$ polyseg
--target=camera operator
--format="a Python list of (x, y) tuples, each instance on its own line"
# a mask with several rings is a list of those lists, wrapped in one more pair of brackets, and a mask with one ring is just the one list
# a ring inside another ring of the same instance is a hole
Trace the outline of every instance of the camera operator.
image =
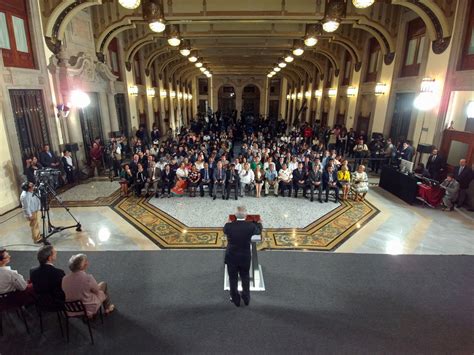
[(24, 182), (21, 186), (22, 192), (20, 196), (20, 200), (22, 207), (24, 215), (29, 222), (32, 234), (32, 238), (35, 243), (39, 243), (43, 240), (40, 233), (39, 222), (39, 211), (41, 208), (41, 204), (40, 200), (33, 192), (34, 188), (34, 184), (31, 182)]

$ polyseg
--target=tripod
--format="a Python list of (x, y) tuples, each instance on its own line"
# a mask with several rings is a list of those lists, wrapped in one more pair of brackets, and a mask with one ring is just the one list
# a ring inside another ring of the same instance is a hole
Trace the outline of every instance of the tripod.
[[(47, 183), (40, 183), (37, 190), (34, 194), (40, 199), (41, 207), (42, 231), (42, 241), (45, 245), (50, 243), (46, 240), (56, 233), (60, 232), (67, 229), (75, 228), (78, 232), (82, 231), (81, 224), (70, 211), (68, 207), (65, 206), (63, 202), (51, 186)], [(49, 194), (64, 208), (76, 223), (76, 224), (68, 226), (54, 226), (51, 222), (49, 211), (49, 200), (48, 198)]]

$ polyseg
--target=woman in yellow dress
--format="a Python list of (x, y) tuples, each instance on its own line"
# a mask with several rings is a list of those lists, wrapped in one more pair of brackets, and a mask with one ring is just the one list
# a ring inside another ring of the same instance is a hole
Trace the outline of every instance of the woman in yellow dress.
[(347, 200), (350, 189), (350, 184), (351, 176), (349, 171), (346, 165), (342, 165), (340, 170), (337, 172), (338, 183), (342, 189), (343, 194), (342, 199), (343, 200)]

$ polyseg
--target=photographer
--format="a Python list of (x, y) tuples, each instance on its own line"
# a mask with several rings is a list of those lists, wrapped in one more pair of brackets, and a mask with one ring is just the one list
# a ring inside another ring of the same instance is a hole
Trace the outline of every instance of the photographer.
[(39, 222), (39, 213), (38, 213), (41, 208), (41, 203), (39, 198), (33, 193), (34, 185), (32, 182), (24, 182), (21, 186), (22, 192), (20, 196), (20, 200), (24, 214), (29, 223), (31, 230), (34, 243), (39, 243), (42, 241), (42, 237), (40, 233)]

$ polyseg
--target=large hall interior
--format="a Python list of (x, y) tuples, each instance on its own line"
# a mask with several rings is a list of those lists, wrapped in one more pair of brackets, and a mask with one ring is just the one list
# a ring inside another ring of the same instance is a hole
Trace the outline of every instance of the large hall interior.
[[(474, 2), (469, 0), (182, 0), (1, 0), (0, 5), (0, 172), (0, 354), (181, 353), (281, 354), (292, 353), (474, 353)], [(240, 271), (238, 301), (233, 292), (233, 243), (248, 237), (229, 232), (235, 225), (255, 226), (244, 248), (250, 264)], [(251, 301), (245, 295), (249, 276)]]

